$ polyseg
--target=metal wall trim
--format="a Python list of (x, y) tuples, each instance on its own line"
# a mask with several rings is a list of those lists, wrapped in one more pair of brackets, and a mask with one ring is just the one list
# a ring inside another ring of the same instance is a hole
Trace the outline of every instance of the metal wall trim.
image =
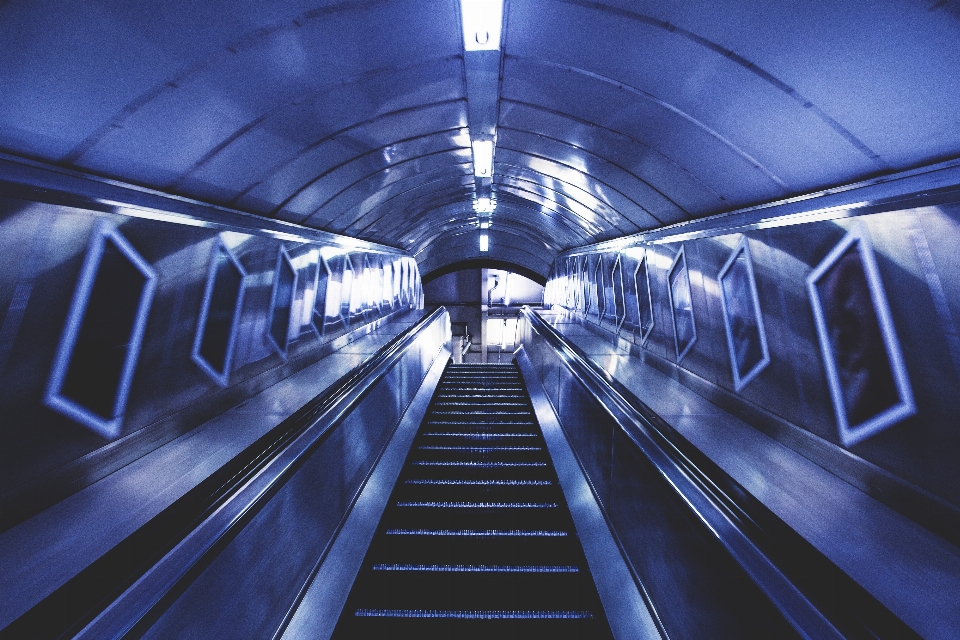
[(671, 243), (777, 226), (789, 226), (817, 221), (852, 217), (901, 209), (939, 205), (960, 200), (960, 158), (925, 167), (785, 199), (667, 226), (575, 248), (561, 253), (559, 257), (620, 250), (629, 246), (647, 243)]
[(897, 511), (938, 536), (960, 547), (960, 510), (929, 492), (837, 446), (719, 386), (636, 344), (613, 335), (590, 322), (583, 321), (579, 323), (617, 347), (629, 347), (630, 356), (673, 378), (721, 409), (739, 417), (751, 426), (854, 486), (879, 502)]
[(659, 639), (668, 637), (639, 578), (632, 569), (613, 528), (607, 520), (577, 457), (570, 444), (554, 407), (550, 401), (524, 347), (520, 346), (514, 354), (528, 392), (571, 513), (612, 632), (617, 640), (644, 639)]
[(326, 639), (332, 635), (375, 532), (419, 427), (429, 407), (433, 395), (451, 355), (445, 346), (438, 354), (418, 391), (410, 403), (389, 443), (369, 475), (353, 505), (344, 517), (341, 528), (331, 540), (303, 588), (298, 599), (292, 605), (287, 619), (274, 638), (293, 638)]
[(402, 249), (315, 229), (277, 219), (272, 219), (187, 198), (39, 162), (0, 152), (0, 190), (8, 196), (53, 204), (220, 230), (237, 231), (284, 241), (330, 244), (348, 250), (369, 251), (395, 255), (409, 255)]
[(403, 317), (410, 310), (402, 308), (397, 311), (344, 334), (319, 346), (313, 351), (291, 359), (250, 379), (210, 393), (205, 400), (192, 403), (175, 413), (116, 440), (72, 462), (22, 485), (0, 496), (0, 533), (6, 531), (98, 481), (149, 452), (162, 446), (256, 394), (342, 348), (351, 342), (374, 331), (385, 324)]

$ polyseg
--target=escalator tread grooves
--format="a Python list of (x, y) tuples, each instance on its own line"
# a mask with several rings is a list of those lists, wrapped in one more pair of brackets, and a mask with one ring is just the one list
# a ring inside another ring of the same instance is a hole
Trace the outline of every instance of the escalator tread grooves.
[(530, 401), (516, 365), (447, 365), (414, 441), (335, 629), (334, 639), (371, 637), (391, 628), (383, 624), (402, 624), (404, 630), (427, 638), (487, 629), (513, 637), (542, 630), (551, 634), (559, 629), (563, 637), (611, 638), (610, 631)]

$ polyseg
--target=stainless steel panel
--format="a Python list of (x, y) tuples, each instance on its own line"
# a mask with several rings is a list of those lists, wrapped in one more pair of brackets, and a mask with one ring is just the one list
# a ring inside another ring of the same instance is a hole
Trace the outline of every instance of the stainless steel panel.
[[(747, 228), (738, 233), (737, 217), (730, 218), (730, 229), (672, 242), (647, 244), (657, 324), (645, 349), (669, 362), (676, 362), (665, 275), (671, 259), (681, 245), (685, 248), (693, 287), (698, 339), (682, 363), (683, 378), (700, 389), (712, 388), (711, 397), (732, 394), (762, 410), (787, 424), (770, 431), (762, 418), (758, 426), (860, 486), (875, 474), (873, 464), (894, 476), (903, 487), (888, 495), (888, 503), (925, 521), (927, 516), (912, 505), (925, 503), (928, 492), (947, 502), (947, 512), (960, 506), (952, 455), (960, 442), (953, 426), (960, 386), (956, 314), (960, 308), (952, 263), (960, 208), (954, 201), (930, 206), (927, 196), (919, 196), (883, 205), (878, 213), (868, 206), (857, 212), (837, 211), (834, 219), (795, 220), (760, 229)], [(841, 443), (806, 284), (808, 275), (852, 228), (862, 228), (874, 245), (880, 280), (887, 299), (918, 411), (913, 415), (834, 455), (825, 453)], [(725, 338), (717, 275), (732, 250), (743, 236), (750, 245), (771, 360), (769, 366), (739, 392), (735, 390)], [(790, 429), (802, 429), (824, 440), (814, 446), (808, 438), (789, 436)], [(603, 247), (587, 248), (591, 270)], [(590, 315), (583, 322), (596, 324)], [(917, 492), (916, 501), (905, 497)]]
[[(42, 492), (30, 500), (37, 505), (60, 498), (111, 471), (108, 462), (89, 462), (97, 468), (73, 469), (77, 477), (60, 477), (85, 457), (111, 450), (119, 465), (125, 464), (124, 447), (134, 459), (212, 416), (224, 398), (258, 391), (283, 364), (266, 337), (271, 292), (280, 241), (242, 229), (218, 233), (218, 229), (4, 197), (0, 217), (0, 253), (8, 263), (0, 278), (0, 404), (7, 418), (0, 429), (4, 444), (0, 453), (0, 492), (6, 500), (20, 500), (25, 506), (32, 490)], [(99, 220), (116, 227), (158, 274), (156, 295), (148, 320), (119, 441), (112, 443), (40, 404), (89, 238)], [(201, 311), (212, 249), (219, 236), (247, 271), (228, 388), (223, 390), (191, 360), (198, 317)], [(320, 340), (304, 322), (294, 329), (288, 353), (293, 371), (318, 357), (325, 347), (344, 334), (344, 330), (328, 332)], [(336, 245), (288, 240), (285, 244), (297, 265), (301, 306), (314, 282), (310, 260), (300, 264), (300, 258)], [(155, 435), (125, 440), (146, 427)], [(7, 516), (14, 517), (13, 503), (8, 502)], [(189, 424), (176, 423), (190, 413)], [(193, 222), (170, 214), (175, 221)]]

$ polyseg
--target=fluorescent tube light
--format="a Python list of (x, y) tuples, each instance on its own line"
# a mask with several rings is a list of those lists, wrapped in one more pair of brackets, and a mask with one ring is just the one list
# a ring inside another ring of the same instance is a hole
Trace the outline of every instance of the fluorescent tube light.
[(476, 140), (472, 142), (475, 176), (480, 177), (492, 177), (493, 173), (493, 142), (490, 140)]
[(489, 245), (488, 235), (485, 233), (481, 233), (479, 237), (479, 248), (480, 252), (487, 252)]
[(465, 51), (486, 50), (499, 50), (503, 8), (503, 0), (461, 0), (461, 11), (464, 40), (464, 47)]
[(496, 203), (489, 197), (479, 197), (474, 202), (474, 210), (478, 213), (492, 213), (496, 207)]

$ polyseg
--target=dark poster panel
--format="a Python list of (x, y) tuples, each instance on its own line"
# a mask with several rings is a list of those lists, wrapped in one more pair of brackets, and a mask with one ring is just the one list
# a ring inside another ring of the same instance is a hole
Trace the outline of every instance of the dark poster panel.
[(244, 278), (246, 274), (243, 268), (219, 239), (215, 245), (208, 273), (204, 296), (191, 356), (195, 363), (221, 386), (228, 384), (233, 348), (244, 292)]
[(718, 275), (721, 292), (721, 302), (735, 388), (738, 392), (764, 369), (770, 361), (752, 263), (747, 240), (743, 237)]
[(669, 290), (674, 329), (676, 354), (678, 363), (682, 360), (692, 347), (697, 338), (692, 301), (692, 294), (688, 271), (683, 247), (681, 247), (669, 272)]
[(646, 252), (638, 263), (634, 278), (636, 287), (638, 322), (641, 344), (645, 344), (654, 326), (654, 320), (651, 290), (648, 265), (648, 258)]
[(106, 224), (100, 224), (94, 232), (79, 277), (44, 398), (45, 404), (105, 437), (114, 438), (121, 434), (123, 417), (156, 283), (156, 273), (118, 231)]
[(286, 358), (289, 340), (292, 305), (297, 283), (297, 273), (285, 251), (281, 248), (278, 257), (270, 308), (268, 335), (280, 355)]
[(621, 256), (617, 253), (611, 275), (612, 282), (614, 318), (618, 332), (626, 319), (623, 274)]
[(807, 282), (837, 421), (839, 439), (846, 446), (852, 445), (914, 414), (915, 407), (905, 367), (868, 235), (856, 228), (844, 238), (811, 273)]

